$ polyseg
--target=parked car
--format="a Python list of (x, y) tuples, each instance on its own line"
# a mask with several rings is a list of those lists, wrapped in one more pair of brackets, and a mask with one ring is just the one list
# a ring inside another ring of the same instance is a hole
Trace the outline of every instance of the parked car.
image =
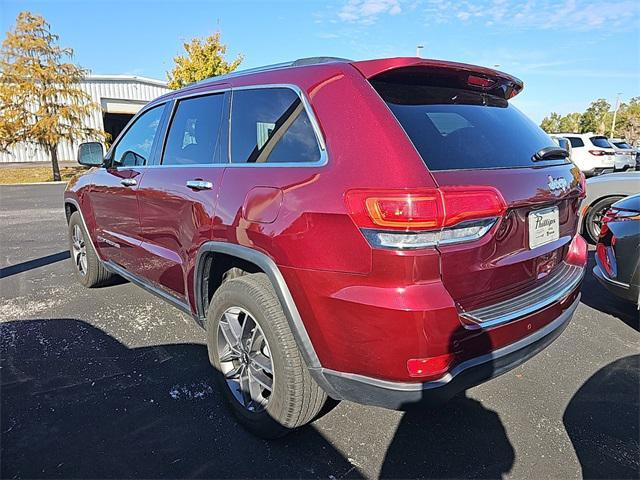
[(560, 147), (565, 149), (569, 153), (569, 157), (567, 158), (571, 158), (571, 144), (567, 138), (562, 137), (555, 135), (550, 135), (551, 139)]
[(115, 273), (149, 290), (195, 318), (206, 330), (212, 372), (232, 410), (245, 427), (264, 437), (274, 437), (314, 420), (327, 397), (402, 409), (414, 403), (437, 403), (519, 365), (557, 339), (577, 307), (586, 261), (586, 243), (577, 232), (579, 202), (584, 193), (584, 177), (548, 136), (507, 101), (522, 89), (522, 81), (502, 72), (470, 65), (414, 58), (359, 61), (325, 58), (304, 60), (213, 78), (163, 96), (143, 107), (102, 159), (99, 143), (80, 145), (79, 162), (96, 167), (69, 184), (65, 193), (71, 253), (79, 282), (88, 287), (99, 286)]
[(609, 142), (615, 150), (616, 161), (615, 159), (615, 170), (620, 170), (635, 169), (636, 164), (637, 150), (622, 139), (615, 138), (613, 139), (609, 139)]
[(613, 172), (615, 168), (615, 151), (605, 136), (599, 135), (592, 133), (581, 134), (567, 133), (557, 133), (555, 136), (567, 138), (571, 145), (571, 159), (580, 169), (587, 176), (591, 176)]
[(597, 279), (609, 290), (616, 295), (633, 303), (640, 307), (640, 193), (614, 203), (603, 218), (601, 232), (596, 248), (596, 265), (593, 272)]
[(621, 172), (619, 173), (609, 174), (587, 179), (587, 194), (580, 207), (580, 227), (586, 238), (595, 244), (599, 237), (603, 217), (607, 210), (616, 202), (627, 196), (640, 192), (640, 172)]

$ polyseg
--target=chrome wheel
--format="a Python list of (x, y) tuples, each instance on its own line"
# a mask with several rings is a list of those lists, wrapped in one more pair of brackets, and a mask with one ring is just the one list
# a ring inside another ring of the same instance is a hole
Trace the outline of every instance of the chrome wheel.
[(74, 224), (72, 232), (72, 246), (73, 260), (80, 275), (85, 276), (87, 273), (87, 260), (86, 243), (84, 238), (84, 234), (79, 224)]
[(274, 384), (273, 367), (269, 345), (260, 326), (247, 311), (239, 307), (231, 307), (224, 312), (219, 322), (218, 331), (217, 348), (221, 371), (225, 378), (228, 385), (236, 400), (248, 410), (254, 412), (262, 411), (267, 405), (272, 393)]
[(592, 233), (596, 241), (598, 240), (601, 231), (602, 225), (602, 220), (606, 212), (609, 208), (609, 206), (599, 210), (600, 211), (595, 212), (592, 218)]

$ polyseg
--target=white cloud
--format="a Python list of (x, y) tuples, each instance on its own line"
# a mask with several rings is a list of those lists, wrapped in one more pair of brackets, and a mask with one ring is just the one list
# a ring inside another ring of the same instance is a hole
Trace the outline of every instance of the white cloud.
[(587, 31), (602, 28), (613, 28), (625, 26), (633, 29), (640, 12), (640, 2), (633, 0), (612, 1), (564, 0), (557, 2), (550, 0), (528, 0), (523, 2), (515, 0), (481, 0), (477, 1), (463, 0), (427, 0), (426, 15), (429, 22), (441, 23), (481, 21), (487, 27), (496, 26), (500, 27), (529, 28), (546, 30), (550, 29)]
[(400, 4), (400, 0), (349, 0), (338, 12), (338, 18), (343, 21), (352, 23), (371, 24), (375, 22), (381, 14), (395, 15), (400, 14), (402, 10)]

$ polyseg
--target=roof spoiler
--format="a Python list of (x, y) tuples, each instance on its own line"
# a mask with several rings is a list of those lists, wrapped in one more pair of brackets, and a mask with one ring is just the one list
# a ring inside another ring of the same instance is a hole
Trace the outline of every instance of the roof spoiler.
[(489, 68), (467, 64), (414, 57), (399, 57), (386, 59), (362, 61), (353, 62), (352, 65), (356, 68), (369, 80), (379, 77), (383, 77), (404, 71), (409, 72), (415, 72), (423, 69), (437, 71), (444, 73), (454, 73), (467, 75), (466, 83), (470, 88), (484, 90), (494, 95), (498, 95), (506, 99), (514, 98), (523, 88), (524, 84), (520, 79), (502, 72)]

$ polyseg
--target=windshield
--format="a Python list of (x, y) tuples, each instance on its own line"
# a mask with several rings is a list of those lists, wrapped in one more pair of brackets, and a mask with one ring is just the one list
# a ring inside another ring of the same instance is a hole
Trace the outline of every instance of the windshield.
[(569, 162), (565, 159), (532, 162), (533, 155), (544, 147), (556, 146), (549, 136), (506, 100), (480, 92), (436, 86), (414, 85), (371, 81), (372, 83), (397, 118), (430, 170), (527, 167)]

